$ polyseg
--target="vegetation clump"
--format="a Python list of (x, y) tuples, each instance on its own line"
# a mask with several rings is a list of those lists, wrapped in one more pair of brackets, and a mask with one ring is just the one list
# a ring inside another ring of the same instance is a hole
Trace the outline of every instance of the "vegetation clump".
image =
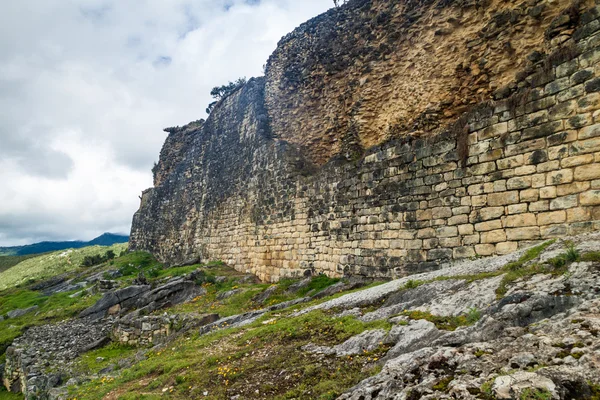
[(453, 331), (462, 326), (470, 326), (477, 322), (481, 316), (479, 311), (475, 308), (471, 308), (466, 314), (455, 316), (442, 316), (434, 315), (427, 311), (410, 310), (404, 311), (401, 314), (413, 320), (423, 319), (428, 321), (434, 323), (437, 328), (442, 330)]
[(206, 109), (206, 113), (210, 114), (217, 103), (221, 100), (227, 97), (236, 91), (247, 83), (246, 77), (242, 77), (233, 82), (230, 81), (228, 84), (214, 87), (210, 93), (212, 97), (216, 99), (214, 102), (210, 103)]

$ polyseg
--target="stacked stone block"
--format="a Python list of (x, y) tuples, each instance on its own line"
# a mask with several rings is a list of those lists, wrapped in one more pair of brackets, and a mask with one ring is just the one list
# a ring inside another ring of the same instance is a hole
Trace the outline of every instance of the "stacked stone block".
[[(555, 65), (547, 60), (514, 84), (519, 90), (510, 97), (481, 105), (458, 121), (456, 126), (443, 134), (395, 139), (371, 149), (357, 162), (331, 161), (316, 172), (306, 173), (300, 169), (297, 155), (277, 140), (242, 142), (252, 136), (252, 126), (246, 121), (241, 139), (231, 136), (223, 157), (235, 157), (237, 146), (244, 146), (253, 173), (246, 179), (237, 179), (235, 186), (221, 185), (229, 191), (210, 207), (193, 204), (189, 199), (210, 198), (214, 193), (201, 190), (210, 179), (201, 174), (206, 166), (191, 163), (171, 180), (178, 185), (174, 193), (191, 203), (181, 224), (172, 226), (173, 199), (160, 198), (160, 187), (147, 192), (134, 222), (132, 247), (151, 250), (165, 260), (177, 263), (193, 258), (220, 259), (240, 270), (256, 273), (261, 279), (276, 281), (283, 277), (300, 276), (308, 271), (330, 275), (359, 274), (377, 277), (394, 277), (438, 268), (453, 260), (507, 253), (543, 240), (600, 229), (600, 23), (598, 6), (581, 16), (579, 27), (567, 41), (563, 36), (552, 50), (566, 59)], [(458, 150), (466, 140), (467, 152), (464, 161)], [(162, 218), (170, 229), (154, 222)]]

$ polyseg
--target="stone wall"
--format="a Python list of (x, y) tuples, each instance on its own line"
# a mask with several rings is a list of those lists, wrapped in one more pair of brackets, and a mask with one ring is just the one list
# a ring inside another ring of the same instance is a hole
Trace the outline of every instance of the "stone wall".
[(190, 142), (177, 157), (182, 160), (163, 183), (144, 193), (141, 207), (134, 217), (130, 247), (154, 252), (161, 260), (175, 264), (205, 259), (221, 259), (239, 270), (249, 271), (268, 281), (303, 274), (308, 270), (337, 276), (350, 273), (388, 278), (438, 268), (446, 262), (457, 259), (507, 253), (537, 241), (600, 229), (600, 34), (599, 7), (577, 16), (577, 27), (550, 38), (548, 56), (532, 55), (529, 66), (509, 85), (495, 93), (496, 100), (478, 103), (439, 133), (415, 132), (371, 148), (357, 160), (334, 158), (318, 169), (312, 163), (313, 157), (301, 146), (272, 134), (279, 117), (267, 108), (269, 80), (256, 79), (218, 104), (205, 125), (189, 134)]
[(113, 326), (111, 335), (114, 341), (124, 344), (134, 346), (144, 346), (161, 343), (171, 334), (172, 326), (172, 322), (168, 317), (154, 316), (147, 316), (130, 320), (121, 320), (116, 322)]

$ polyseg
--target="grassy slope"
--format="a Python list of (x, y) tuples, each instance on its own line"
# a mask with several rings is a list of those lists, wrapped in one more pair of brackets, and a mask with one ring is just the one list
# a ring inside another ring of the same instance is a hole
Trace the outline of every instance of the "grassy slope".
[(40, 256), (40, 254), (34, 255), (19, 256), (13, 255), (0, 255), (0, 273), (5, 271), (14, 266), (27, 259)]
[[(301, 350), (302, 346), (311, 342), (321, 344), (336, 344), (367, 329), (381, 328), (389, 329), (387, 322), (363, 323), (352, 317), (335, 318), (319, 310), (296, 318), (278, 318), (277, 312), (267, 315), (251, 325), (241, 328), (227, 329), (202, 336), (195, 333), (180, 338), (163, 349), (156, 349), (147, 354), (147, 359), (124, 371), (115, 378), (107, 377), (98, 379), (76, 389), (70, 394), (70, 398), (100, 399), (107, 398), (135, 399), (140, 398), (152, 399), (166, 396), (176, 399), (205, 397), (211, 399), (227, 399), (238, 394), (243, 398), (270, 399), (333, 399), (350, 387), (379, 370), (377, 361), (388, 348), (382, 344), (377, 350), (352, 357), (318, 356)], [(96, 353), (85, 357), (92, 360)], [(108, 351), (98, 354), (109, 355)]]
[[(98, 379), (72, 391), (73, 397), (91, 399), (112, 398), (127, 399), (150, 399), (166, 397), (177, 399), (197, 398), (226, 399), (238, 395), (242, 398), (269, 399), (333, 399), (361, 380), (377, 372), (379, 365), (377, 361), (388, 349), (383, 343), (374, 351), (351, 357), (318, 356), (302, 350), (302, 346), (308, 343), (327, 345), (337, 344), (367, 329), (390, 329), (386, 321), (364, 323), (350, 316), (337, 318), (331, 312), (315, 311), (290, 319), (291, 309), (266, 314), (250, 326), (226, 329), (201, 336), (196, 333), (189, 333), (165, 347), (151, 351), (147, 359), (114, 376)], [(219, 284), (204, 283), (209, 293), (191, 303), (177, 307), (177, 311), (214, 312), (227, 315), (260, 307), (251, 301), (252, 296), (269, 286), (257, 284), (238, 284), (234, 278)], [(549, 261), (549, 266), (542, 267), (532, 262), (553, 242), (546, 242), (525, 252), (519, 260), (491, 273), (460, 277), (447, 277), (443, 279), (465, 279), (469, 281), (504, 275), (498, 294), (500, 299), (506, 292), (506, 288), (516, 279), (540, 273), (563, 273), (566, 263), (580, 259), (579, 255), (568, 256), (568, 252)], [(424, 319), (432, 321), (441, 329), (453, 330), (457, 327), (475, 323), (480, 317), (478, 310), (468, 310), (467, 314), (456, 317), (440, 317), (423, 312), (401, 313), (412, 319)], [(285, 290), (291, 282), (282, 282), (273, 300), (282, 301), (292, 297)], [(217, 300), (218, 293), (235, 288), (243, 291), (226, 300)], [(323, 277), (315, 277), (312, 284), (322, 289), (333, 282)], [(424, 282), (410, 281), (405, 290), (419, 286)], [(292, 308), (305, 307), (318, 301)], [(581, 259), (593, 257), (585, 254)]]
[(93, 246), (80, 249), (60, 251), (27, 259), (21, 262), (0, 274), (0, 290), (2, 290), (35, 280), (47, 278), (74, 270), (80, 266), (84, 257), (97, 254), (104, 254), (106, 251), (111, 250), (118, 254), (122, 251), (126, 250), (128, 244), (119, 244), (108, 247)]

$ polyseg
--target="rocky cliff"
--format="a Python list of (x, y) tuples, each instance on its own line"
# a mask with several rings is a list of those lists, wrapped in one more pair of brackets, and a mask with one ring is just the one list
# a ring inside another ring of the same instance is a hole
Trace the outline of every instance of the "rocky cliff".
[(164, 261), (177, 265), (202, 259), (221, 259), (235, 267), (271, 281), (312, 272), (392, 277), (434, 269), (453, 259), (508, 253), (539, 240), (600, 229), (600, 125), (596, 125), (600, 92), (599, 10), (586, 1), (403, 1), (353, 0), (306, 23), (282, 39), (267, 64), (266, 77), (253, 80), (217, 104), (207, 121), (171, 130), (155, 170), (155, 187), (144, 192), (132, 225), (131, 248), (150, 251)]

